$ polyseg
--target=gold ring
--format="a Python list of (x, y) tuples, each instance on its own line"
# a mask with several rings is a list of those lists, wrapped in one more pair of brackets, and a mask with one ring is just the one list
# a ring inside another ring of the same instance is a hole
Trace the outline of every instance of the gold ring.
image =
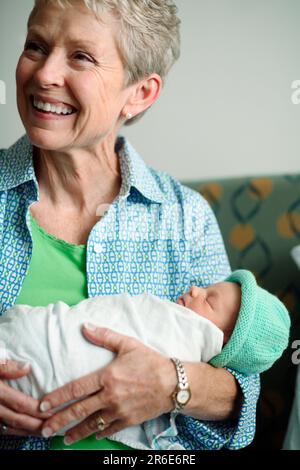
[(96, 421), (98, 431), (102, 432), (103, 431), (109, 426), (105, 421), (100, 414), (99, 414)]

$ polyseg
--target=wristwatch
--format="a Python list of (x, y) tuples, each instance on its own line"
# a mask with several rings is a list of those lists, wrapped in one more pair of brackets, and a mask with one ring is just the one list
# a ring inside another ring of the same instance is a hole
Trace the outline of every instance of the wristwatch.
[(191, 398), (192, 394), (190, 389), (187, 376), (184, 367), (182, 363), (179, 359), (175, 358), (170, 358), (174, 364), (176, 369), (178, 380), (176, 388), (172, 395), (172, 397), (174, 404), (174, 412), (180, 412), (184, 408)]

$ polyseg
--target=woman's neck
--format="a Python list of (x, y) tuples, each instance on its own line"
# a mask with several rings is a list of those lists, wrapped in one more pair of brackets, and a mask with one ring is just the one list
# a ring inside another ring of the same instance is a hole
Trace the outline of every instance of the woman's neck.
[(114, 143), (111, 145), (103, 145), (99, 148), (90, 150), (84, 149), (73, 149), (69, 152), (55, 152), (35, 148), (34, 157), (34, 164), (40, 191), (40, 200), (45, 202), (54, 208), (72, 213), (84, 213), (92, 216), (96, 214), (102, 204), (110, 204), (119, 193), (121, 185), (121, 175), (119, 158), (116, 154), (114, 148)]

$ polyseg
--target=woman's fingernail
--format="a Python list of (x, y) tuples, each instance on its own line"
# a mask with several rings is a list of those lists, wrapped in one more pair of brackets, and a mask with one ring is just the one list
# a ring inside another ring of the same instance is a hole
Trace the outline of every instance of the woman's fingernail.
[(18, 369), (23, 370), (29, 369), (31, 366), (32, 365), (28, 362), (18, 362)]
[(51, 428), (46, 428), (42, 430), (42, 433), (43, 437), (48, 438), (53, 435), (53, 432)]
[(40, 406), (40, 410), (41, 412), (45, 412), (51, 409), (51, 404), (49, 402), (45, 401), (41, 403)]
[(64, 439), (64, 444), (67, 445), (71, 445), (73, 443), (73, 439), (69, 436), (65, 436)]
[(84, 324), (84, 328), (90, 331), (95, 331), (97, 328), (97, 326), (93, 324), (86, 322)]

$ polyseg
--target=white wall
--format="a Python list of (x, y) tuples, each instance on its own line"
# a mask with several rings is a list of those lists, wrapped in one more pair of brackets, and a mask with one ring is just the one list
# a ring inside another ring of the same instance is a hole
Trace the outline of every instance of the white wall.
[[(300, 106), (291, 103), (291, 83), (300, 77), (299, 45), (300, 41), (300, 1), (296, 0), (176, 0), (182, 20), (182, 56), (169, 75), (166, 87), (160, 100), (138, 124), (126, 129), (125, 133), (147, 162), (155, 168), (164, 170), (181, 179), (208, 178), (217, 176), (295, 172), (299, 172), (299, 140)], [(6, 105), (0, 104), (0, 147), (9, 146), (23, 131), (16, 109), (14, 71), (25, 34), (25, 23), (34, 0), (0, 0), (0, 79), (6, 83)]]

